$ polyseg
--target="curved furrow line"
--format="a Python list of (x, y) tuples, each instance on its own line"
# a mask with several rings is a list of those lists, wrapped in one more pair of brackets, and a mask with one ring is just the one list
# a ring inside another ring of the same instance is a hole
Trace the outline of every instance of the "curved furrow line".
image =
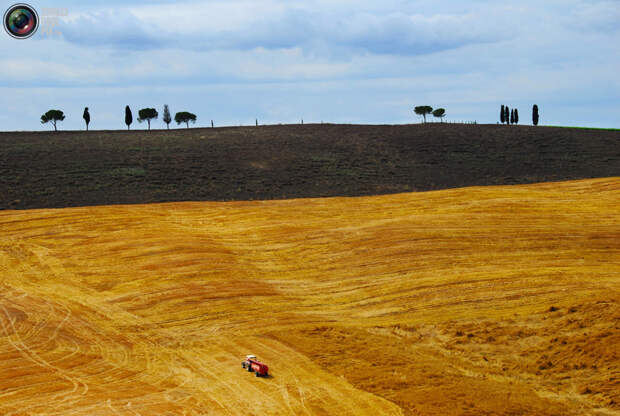
[(38, 354), (25, 344), (21, 340), (13, 324), (13, 320), (9, 316), (8, 312), (4, 306), (0, 304), (0, 307), (9, 320), (15, 335), (18, 340), (17, 341), (13, 341), (3, 321), (0, 321), (3, 330), (9, 341), (25, 358), (42, 367), (47, 368), (58, 374), (62, 378), (72, 384), (73, 388), (70, 392), (63, 393), (52, 397), (54, 399), (60, 395), (70, 395), (78, 391), (81, 384), (84, 388), (84, 384), (77, 378), (72, 376), (60, 368), (49, 363)]
[[(332, 375), (328, 373), (320, 374), (324, 371), (318, 368), (311, 370), (306, 368), (309, 363), (315, 364), (300, 353), (294, 352), (297, 357), (294, 361), (293, 366), (286, 369), (286, 376), (294, 378), (299, 384), (296, 385), (299, 390), (303, 392), (300, 396), (300, 401), (306, 402), (304, 388), (317, 387), (320, 393), (314, 395), (327, 405), (323, 409), (329, 409), (330, 412), (338, 408), (338, 414), (358, 415), (361, 407), (371, 410), (377, 414), (385, 414), (401, 415), (400, 409), (398, 409), (390, 403), (380, 398), (369, 393), (358, 390), (345, 381), (340, 381), (344, 383), (339, 389), (335, 389), (333, 384), (326, 381)], [(256, 340), (252, 343), (260, 347), (256, 349), (261, 351), (270, 350), (274, 358), (282, 355), (284, 350), (290, 349), (282, 344), (282, 351), (262, 341)], [(354, 399), (351, 395), (352, 392), (360, 392)], [(305, 382), (299, 383), (299, 378), (303, 375)], [(332, 387), (328, 390), (322, 386), (328, 385)], [(381, 402), (385, 406), (378, 406), (377, 402)], [(290, 351), (286, 356), (291, 356)], [(386, 413), (387, 408), (391, 409)], [(344, 391), (350, 389), (350, 392)]]
[[(212, 369), (213, 361), (205, 365), (201, 364), (201, 360), (196, 357), (188, 357), (183, 354), (180, 357), (185, 368), (194, 368), (198, 378), (206, 378), (216, 382), (217, 388), (222, 388), (229, 392), (226, 396), (229, 400), (226, 402), (217, 399), (215, 394), (207, 394), (208, 398), (217, 402), (226, 413), (223, 414), (230, 415), (241, 416), (249, 414), (247, 409), (238, 403), (243, 403), (243, 397), (252, 397), (247, 395), (247, 391), (242, 387), (233, 381), (228, 381), (224, 373), (218, 373)], [(255, 406), (255, 396), (251, 406)], [(257, 394), (261, 393), (259, 390), (254, 388)], [(236, 400), (231, 399), (236, 397)]]

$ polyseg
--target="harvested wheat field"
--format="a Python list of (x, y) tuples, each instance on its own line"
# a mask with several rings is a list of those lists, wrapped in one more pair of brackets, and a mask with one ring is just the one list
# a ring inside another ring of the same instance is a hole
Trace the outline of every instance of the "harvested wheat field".
[[(368, 197), (283, 200), (279, 201), (178, 203), (0, 212), (0, 415), (616, 415), (620, 412), (620, 177), (613, 178), (507, 187), (483, 187)], [(255, 354), (270, 366), (270, 378), (257, 378), (240, 367), (244, 355)]]

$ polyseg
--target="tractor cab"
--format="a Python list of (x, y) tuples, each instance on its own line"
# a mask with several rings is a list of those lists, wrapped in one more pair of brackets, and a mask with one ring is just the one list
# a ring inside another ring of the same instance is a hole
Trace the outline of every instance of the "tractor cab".
[(242, 368), (247, 369), (248, 372), (255, 372), (256, 377), (264, 376), (264, 377), (268, 376), (268, 366), (258, 361), (256, 355), (247, 355), (245, 360), (242, 363)]

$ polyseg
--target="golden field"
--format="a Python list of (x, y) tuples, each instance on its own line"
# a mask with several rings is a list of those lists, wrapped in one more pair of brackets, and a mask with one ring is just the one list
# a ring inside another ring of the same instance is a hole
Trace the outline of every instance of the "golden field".
[[(0, 415), (619, 415), (620, 407), (620, 177), (570, 182), (506, 187), (483, 187), (369, 197), (284, 200), (280, 201), (175, 203), (0, 212)], [(241, 368), (242, 358), (252, 352), (270, 366), (271, 378), (257, 378)]]

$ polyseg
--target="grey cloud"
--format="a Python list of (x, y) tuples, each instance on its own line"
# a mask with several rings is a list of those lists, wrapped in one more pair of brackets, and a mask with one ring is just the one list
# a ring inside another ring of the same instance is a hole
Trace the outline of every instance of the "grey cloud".
[(415, 55), (421, 55), (451, 49), (470, 44), (486, 43), (496, 40), (497, 36), (479, 25), (468, 15), (438, 15), (427, 17), (419, 15), (407, 15), (399, 13), (383, 16), (361, 15), (355, 16), (344, 25), (339, 39), (341, 44), (353, 46), (378, 54)]
[(201, 50), (249, 50), (260, 48), (273, 50), (299, 47), (308, 53), (329, 55), (335, 51), (350, 49), (377, 54), (389, 54), (409, 56), (421, 55), (459, 47), (464, 45), (494, 41), (493, 33), (477, 23), (468, 15), (439, 15), (427, 17), (397, 13), (374, 14), (354, 13), (348, 16), (331, 14), (326, 11), (312, 11), (291, 7), (282, 13), (257, 19), (243, 27), (222, 30), (210, 29), (208, 22), (198, 27), (176, 34), (174, 24), (164, 25), (160, 22), (151, 22), (140, 16), (139, 12), (115, 11), (86, 15), (65, 24), (62, 29), (67, 41), (83, 45), (101, 45), (132, 50), (167, 48)]
[(571, 30), (577, 30), (583, 32), (589, 32), (616, 33), (620, 31), (620, 5), (618, 0), (612, 1), (590, 1), (586, 2), (582, 1), (574, 5), (569, 15), (562, 19), (566, 29)]
[(149, 30), (148, 24), (130, 12), (121, 10), (108, 10), (106, 11), (86, 14), (68, 22), (63, 22), (61, 32), (65, 40), (78, 45), (111, 46), (122, 49), (133, 50), (155, 49), (163, 47), (165, 42), (156, 35), (153, 30)]

